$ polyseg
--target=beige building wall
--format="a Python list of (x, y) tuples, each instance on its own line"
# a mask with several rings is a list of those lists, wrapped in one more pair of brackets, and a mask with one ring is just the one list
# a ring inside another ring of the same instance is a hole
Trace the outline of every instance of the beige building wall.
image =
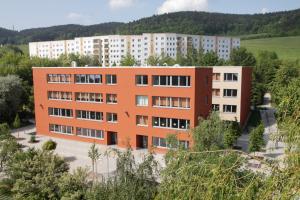
[[(226, 120), (233, 121), (236, 119), (239, 123), (241, 119), (241, 100), (242, 78), (242, 67), (240, 66), (225, 66), (227, 67), (215, 66), (217, 67), (213, 67), (213, 80), (212, 89), (215, 90), (219, 90), (219, 96), (214, 93), (213, 92), (212, 98), (212, 102), (213, 106), (215, 105), (219, 105), (219, 113), (222, 120)], [(224, 90), (227, 90), (225, 89), (237, 90), (237, 96), (235, 97), (230, 97), (224, 96)], [(226, 80), (225, 81), (225, 76), (226, 72), (228, 74), (237, 74), (237, 81), (233, 80), (232, 81)], [(229, 112), (224, 109), (224, 106), (236, 106), (236, 111), (234, 112)], [(219, 74), (219, 80), (216, 80), (216, 74)]]

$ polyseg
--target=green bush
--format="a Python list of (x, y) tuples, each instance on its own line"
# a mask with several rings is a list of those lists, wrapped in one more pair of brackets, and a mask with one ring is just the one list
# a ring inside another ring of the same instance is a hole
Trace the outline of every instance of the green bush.
[(30, 143), (35, 143), (36, 141), (36, 136), (34, 135), (32, 135), (29, 140)]
[(57, 145), (57, 143), (56, 142), (52, 140), (49, 140), (43, 144), (42, 149), (46, 151), (48, 151), (55, 150)]

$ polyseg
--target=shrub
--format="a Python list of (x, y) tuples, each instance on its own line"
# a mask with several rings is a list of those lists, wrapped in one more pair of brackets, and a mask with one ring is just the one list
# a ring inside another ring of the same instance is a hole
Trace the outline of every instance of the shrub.
[(48, 151), (55, 150), (56, 149), (57, 143), (56, 142), (52, 140), (49, 140), (45, 142), (42, 147), (43, 150)]
[(30, 143), (35, 143), (36, 141), (36, 136), (35, 135), (31, 135), (30, 139), (29, 140)]

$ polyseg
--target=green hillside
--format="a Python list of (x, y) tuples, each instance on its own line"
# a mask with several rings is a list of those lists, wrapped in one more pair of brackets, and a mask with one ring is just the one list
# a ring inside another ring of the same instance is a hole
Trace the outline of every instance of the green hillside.
[(109, 34), (137, 34), (153, 32), (170, 32), (191, 34), (220, 35), (235, 36), (248, 35), (257, 37), (282, 36), (295, 36), (300, 35), (300, 9), (295, 10), (260, 14), (228, 14), (220, 13), (198, 12), (178, 12), (160, 15), (155, 15), (137, 20), (127, 23), (108, 23), (85, 26), (72, 24), (70, 25), (64, 25), (41, 28), (28, 29), (17, 32), (0, 28), (0, 44), (23, 44), (34, 41), (42, 41), (62, 39), (68, 39), (81, 36), (106, 35)]
[(300, 36), (295, 36), (291, 37), (282, 37), (266, 38), (260, 39), (242, 40), (241, 45), (245, 47), (256, 55), (261, 51), (265, 50), (269, 51), (273, 51), (277, 53), (280, 59), (290, 60), (294, 60), (299, 59), (300, 61)]

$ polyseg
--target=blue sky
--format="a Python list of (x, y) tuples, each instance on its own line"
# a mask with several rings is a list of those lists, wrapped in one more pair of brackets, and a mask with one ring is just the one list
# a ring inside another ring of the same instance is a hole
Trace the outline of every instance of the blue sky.
[(153, 15), (167, 12), (171, 12), (187, 10), (193, 10), (213, 12), (236, 13), (245, 13), (249, 14), (296, 9), (300, 8), (300, 0), (2, 0), (0, 10), (0, 27), (12, 29), (13, 25), (17, 31), (18, 30), (29, 28), (42, 27), (65, 24), (84, 24), (84, 25), (115, 21), (126, 22)]

